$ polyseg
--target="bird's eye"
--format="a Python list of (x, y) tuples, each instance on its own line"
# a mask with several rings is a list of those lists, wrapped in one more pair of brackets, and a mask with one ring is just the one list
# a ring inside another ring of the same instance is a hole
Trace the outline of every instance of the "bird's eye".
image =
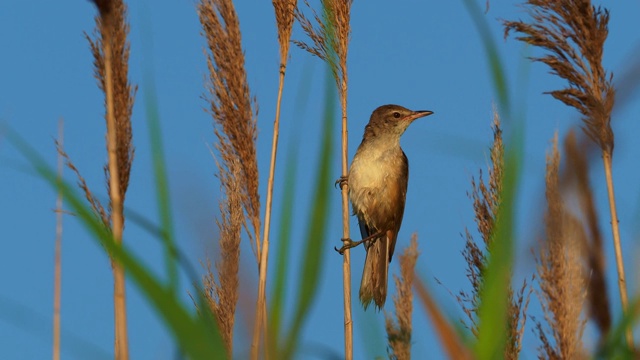
[(394, 112), (393, 115), (394, 118), (400, 118), (401, 114), (398, 112)]

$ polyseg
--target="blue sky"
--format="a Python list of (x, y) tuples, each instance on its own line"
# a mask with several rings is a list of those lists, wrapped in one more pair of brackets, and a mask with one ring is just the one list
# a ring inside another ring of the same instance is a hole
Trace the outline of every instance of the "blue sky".
[[(410, 108), (432, 110), (436, 114), (412, 124), (401, 141), (411, 165), (408, 199), (398, 249), (406, 247), (413, 232), (418, 234), (421, 254), (416, 267), (444, 309), (454, 318), (462, 315), (451, 294), (468, 288), (462, 255), (464, 228), (475, 229), (468, 193), (471, 177), (488, 164), (494, 94), (483, 46), (462, 1), (355, 2), (352, 9), (352, 36), (349, 54), (349, 152), (352, 157), (373, 108), (393, 102)], [(156, 214), (144, 99), (146, 73), (152, 74), (158, 99), (179, 245), (194, 265), (214, 254), (219, 187), (209, 147), (214, 140), (211, 119), (204, 110), (206, 65), (194, 1), (142, 1), (130, 3), (131, 45), (130, 78), (139, 88), (133, 115), (134, 143), (137, 149), (125, 206), (154, 219)], [(0, 120), (24, 136), (52, 165), (56, 163), (53, 141), (60, 117), (65, 120), (65, 148), (96, 194), (105, 197), (102, 167), (106, 159), (102, 96), (93, 77), (92, 58), (83, 32), (93, 32), (95, 8), (88, 2), (4, 1), (0, 6)], [(55, 192), (27, 168), (26, 163), (9, 143), (0, 137), (0, 226), (3, 230), (3, 250), (0, 254), (0, 343), (5, 358), (43, 359), (51, 355)], [(542, 92), (564, 86), (540, 64), (531, 64), (525, 57), (540, 54), (511, 38), (504, 40), (499, 19), (527, 18), (515, 1), (493, 1), (486, 16), (505, 66), (514, 111), (523, 117), (525, 151), (517, 217), (516, 282), (533, 271), (534, 263), (529, 250), (541, 233), (545, 158), (556, 130), (561, 139), (570, 128), (580, 124), (577, 113)], [(111, 358), (113, 337), (111, 269), (106, 255), (73, 217), (67, 216), (64, 224), (62, 317), (64, 358)], [(310, 204), (324, 100), (325, 66), (316, 58), (292, 46), (284, 94), (279, 164), (283, 165), (289, 147), (297, 133), (299, 169), (295, 213), (293, 264), (298, 264)], [(261, 176), (261, 197), (264, 203), (276, 95), (279, 58), (275, 22), (270, 1), (236, 3), (242, 30), (249, 84), (259, 103), (258, 159)], [(640, 210), (640, 171), (637, 164), (640, 103), (636, 93), (614, 113), (613, 125), (616, 141), (613, 165), (625, 259), (631, 292), (636, 292)], [(342, 348), (342, 258), (332, 250), (341, 236), (339, 190), (330, 197), (332, 211), (328, 230), (333, 242), (321, 255), (327, 268), (317, 285), (321, 292), (303, 333), (305, 349), (321, 347), (340, 355)], [(640, 2), (606, 2), (611, 11), (610, 34), (605, 46), (604, 64), (617, 81), (640, 55), (640, 35), (636, 28)], [(132, 359), (171, 359), (173, 354), (169, 336), (134, 286), (128, 285), (130, 346)], [(601, 160), (597, 156), (592, 163), (591, 177), (605, 239), (611, 304), (619, 315), (619, 297), (614, 281), (614, 262)], [(381, 333), (383, 314), (369, 311), (366, 316), (354, 300), (354, 328), (356, 359), (386, 355), (383, 343), (363, 329), (377, 323)], [(251, 316), (256, 271), (246, 243), (243, 249), (244, 294), (239, 306), (250, 311), (239, 316), (236, 343), (239, 359), (248, 343), (247, 323)], [(127, 222), (124, 239), (154, 270), (163, 271), (160, 245), (132, 221)], [(414, 312), (414, 353), (417, 358), (443, 356), (425, 313), (420, 308)], [(359, 248), (352, 255), (354, 289), (358, 287), (364, 254)], [(526, 329), (523, 359), (535, 358), (536, 337)], [(284, 190), (282, 165), (276, 175), (274, 207), (277, 213)], [(333, 177), (341, 175), (338, 155), (333, 161)], [(296, 25), (293, 39), (306, 39)], [(541, 314), (535, 300), (529, 312)], [(595, 333), (587, 329), (586, 344)], [(309, 349), (304, 358), (319, 355)], [(507, 134), (514, 127), (505, 123)]]

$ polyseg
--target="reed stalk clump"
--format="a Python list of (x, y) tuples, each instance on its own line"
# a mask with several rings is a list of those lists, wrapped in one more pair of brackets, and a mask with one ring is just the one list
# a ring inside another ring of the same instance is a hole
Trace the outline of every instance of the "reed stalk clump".
[[(612, 159), (614, 144), (614, 135), (611, 126), (611, 115), (615, 99), (615, 89), (613, 85), (613, 75), (605, 70), (602, 64), (604, 45), (608, 35), (609, 11), (601, 7), (592, 5), (590, 0), (527, 0), (524, 5), (532, 20), (529, 24), (523, 21), (504, 21), (506, 37), (512, 30), (522, 35), (516, 39), (543, 49), (547, 54), (532, 59), (548, 65), (552, 73), (569, 82), (566, 88), (548, 92), (555, 98), (581, 112), (584, 132), (601, 148), (606, 180), (611, 220), (611, 227), (617, 266), (618, 284), (623, 313), (628, 314), (628, 302), (626, 280), (613, 182)], [(633, 338), (631, 329), (627, 328), (626, 335), (628, 347), (633, 348)]]

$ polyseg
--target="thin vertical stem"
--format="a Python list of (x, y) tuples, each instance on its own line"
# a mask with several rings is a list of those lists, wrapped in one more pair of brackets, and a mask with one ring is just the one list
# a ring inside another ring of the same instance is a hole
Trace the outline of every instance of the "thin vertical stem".
[[(117, 159), (117, 143), (114, 107), (113, 82), (111, 36), (107, 27), (104, 40), (105, 92), (107, 108), (107, 128), (109, 180), (110, 197), (112, 208), (112, 232), (114, 240), (117, 246), (121, 246), (124, 220), (122, 199), (120, 191), (119, 174)], [(129, 359), (126, 310), (125, 279), (124, 269), (118, 261), (112, 260), (114, 279), (114, 307), (115, 329), (115, 359), (120, 360), (125, 360)]]
[[(619, 223), (615, 200), (612, 170), (612, 160), (611, 151), (603, 150), (603, 161), (605, 172), (608, 194), (611, 218), (611, 225), (615, 252), (618, 277), (618, 283), (623, 313), (626, 317), (628, 313), (628, 299), (626, 281), (619, 229)], [(633, 335), (630, 327), (626, 327), (625, 333), (628, 347), (634, 349)]]
[[(263, 239), (260, 258), (258, 297), (256, 309), (256, 322), (254, 329), (252, 348), (252, 359), (257, 359), (258, 353), (260, 328), (262, 327), (266, 338), (266, 286), (267, 268), (269, 245), (269, 238), (271, 218), (274, 179), (279, 131), (279, 123), (280, 119), (281, 105), (286, 65), (283, 62), (280, 66), (279, 86), (276, 107), (272, 144), (270, 166), (267, 188), (266, 206), (263, 235)], [(265, 351), (265, 357), (270, 352)], [(264, 343), (266, 347), (267, 342), (265, 338)]]
[[(60, 360), (60, 320), (61, 298), (61, 260), (62, 224), (62, 205), (63, 199), (61, 190), (59, 188), (56, 201), (56, 231), (54, 261), (54, 290), (53, 313), (53, 360)], [(64, 158), (58, 151), (58, 160), (57, 165), (58, 177), (58, 181), (61, 182), (64, 163)], [(60, 118), (59, 123), (58, 143), (61, 149), (63, 146), (63, 120)]]
[[(352, 309), (351, 294), (351, 277), (350, 254), (350, 250), (346, 249), (343, 256), (343, 286), (344, 308), (344, 328), (345, 350), (345, 360), (353, 360), (353, 325), (351, 309)], [(345, 177), (348, 175), (348, 136), (346, 106), (347, 105), (346, 94), (342, 94), (341, 98), (342, 116), (342, 176)], [(348, 184), (342, 187), (342, 208), (343, 230), (343, 238), (349, 238), (350, 231), (349, 226)], [(346, 92), (346, 81), (343, 81), (343, 85), (342, 89)]]

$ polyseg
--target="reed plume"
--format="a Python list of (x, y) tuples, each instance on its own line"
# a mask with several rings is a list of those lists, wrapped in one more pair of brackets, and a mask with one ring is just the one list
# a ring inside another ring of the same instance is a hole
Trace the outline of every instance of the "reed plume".
[[(312, 10), (315, 25), (308, 19), (300, 9), (296, 8), (296, 18), (311, 41), (311, 44), (294, 40), (294, 44), (325, 61), (330, 67), (338, 89), (341, 105), (342, 117), (341, 144), (342, 148), (341, 157), (341, 167), (342, 177), (346, 177), (348, 173), (348, 153), (347, 100), (348, 89), (347, 58), (351, 30), (350, 25), (352, 0), (320, 0), (323, 10), (322, 19), (316, 12)], [(343, 255), (343, 283), (345, 358), (349, 360), (353, 359), (353, 338), (351, 304), (351, 281), (350, 252), (347, 248)], [(348, 186), (342, 183), (341, 187), (342, 203), (343, 239), (350, 238), (349, 220)], [(306, 7), (311, 8), (306, 0), (305, 1)]]
[[(117, 169), (111, 169), (108, 163), (104, 169), (107, 182), (107, 188), (110, 194), (113, 185), (110, 180), (112, 171), (118, 182), (118, 194), (124, 204), (126, 191), (128, 187), (131, 169), (135, 150), (132, 143), (132, 135), (131, 118), (137, 86), (132, 86), (128, 80), (128, 65), (130, 50), (130, 45), (127, 37), (129, 33), (129, 26), (126, 21), (127, 7), (122, 0), (99, 0), (94, 2), (98, 8), (99, 14), (96, 18), (96, 32), (93, 39), (87, 36), (94, 58), (95, 77), (101, 90), (105, 93), (105, 108), (109, 107), (106, 91), (112, 91), (114, 125), (112, 129), (115, 139), (115, 161)], [(111, 115), (107, 112), (105, 116), (108, 124)], [(109, 208), (113, 208), (113, 199), (110, 198)], [(111, 67), (107, 67), (107, 57), (109, 57)], [(108, 80), (107, 72), (112, 73)], [(110, 48), (110, 55), (106, 50)], [(117, 170), (117, 177), (114, 171)]]
[(396, 320), (389, 314), (385, 312), (385, 325), (390, 351), (389, 355), (390, 359), (405, 360), (411, 359), (412, 325), (413, 295), (412, 290), (415, 273), (415, 266), (419, 253), (417, 247), (417, 236), (414, 232), (412, 236), (410, 246), (406, 248), (399, 258), (400, 268), (400, 277), (394, 275), (394, 279), (396, 287), (396, 292), (393, 296)]
[[(217, 278), (209, 271), (204, 280), (205, 290), (209, 295), (210, 304), (222, 331), (229, 357), (232, 357), (233, 329), (235, 318), (235, 309), (238, 298), (238, 272), (240, 249), (241, 229), (245, 227), (259, 269), (261, 248), (260, 237), (260, 201), (258, 191), (258, 174), (256, 152), (257, 126), (256, 127), (257, 109), (255, 98), (251, 98), (246, 72), (238, 17), (231, 0), (202, 0), (198, 5), (197, 10), (208, 50), (206, 54), (209, 73), (208, 90), (209, 111), (214, 120), (214, 132), (217, 139), (215, 147), (220, 157), (218, 163), (219, 177), (226, 197), (221, 204), (222, 221), (217, 222), (220, 229), (220, 260), (216, 262)], [(256, 326), (260, 327), (262, 311), (258, 310), (256, 314)], [(257, 345), (251, 352), (257, 357)]]
[[(512, 31), (522, 34), (517, 39), (545, 50), (547, 55), (532, 58), (549, 66), (552, 73), (568, 81), (567, 88), (548, 92), (555, 98), (581, 112), (584, 132), (601, 148), (606, 179), (618, 276), (618, 283), (623, 313), (628, 314), (628, 304), (626, 282), (613, 184), (612, 165), (612, 158), (614, 146), (614, 136), (611, 126), (611, 115), (615, 98), (615, 90), (613, 84), (613, 75), (605, 70), (602, 65), (603, 47), (608, 34), (609, 13), (607, 9), (593, 6), (589, 0), (565, 0), (561, 1), (543, 0), (528, 0), (524, 4), (532, 20), (531, 24), (520, 21), (504, 21), (505, 37)], [(627, 328), (626, 334), (628, 346), (633, 347), (633, 338), (631, 329)]]
[(240, 259), (240, 242), (242, 227), (244, 223), (244, 215), (242, 210), (240, 182), (238, 178), (241, 176), (241, 167), (238, 159), (223, 159), (224, 165), (217, 162), (222, 191), (225, 196), (220, 202), (220, 208), (221, 220), (216, 221), (219, 231), (219, 243), (220, 249), (219, 258), (215, 264), (217, 276), (212, 273), (210, 262), (208, 262), (208, 270), (203, 280), (205, 291), (205, 296), (212, 311), (216, 318), (218, 326), (226, 347), (228, 357), (231, 358), (233, 353), (233, 331), (235, 320), (235, 311), (238, 298), (238, 289), (239, 283), (238, 274)]
[[(127, 8), (122, 0), (93, 0), (99, 14), (95, 17), (96, 27), (93, 38), (85, 34), (89, 42), (94, 58), (94, 72), (99, 87), (105, 94), (105, 116), (107, 128), (107, 142), (108, 162), (104, 169), (109, 197), (109, 201), (107, 214), (97, 202), (80, 176), (80, 183), (93, 209), (98, 212), (110, 229), (116, 244), (121, 244), (125, 218), (123, 214), (124, 202), (129, 180), (134, 153), (132, 141), (131, 118), (135, 95), (137, 88), (129, 83), (128, 76), (129, 44), (128, 40), (129, 26), (126, 20)], [(117, 262), (112, 260), (114, 279), (115, 354), (117, 360), (125, 360), (129, 358), (127, 327), (125, 282), (124, 268)]]
[(582, 335), (586, 320), (581, 316), (586, 294), (586, 281), (582, 263), (584, 255), (585, 233), (578, 219), (568, 211), (560, 193), (559, 174), (560, 155), (557, 146), (557, 133), (551, 154), (547, 156), (546, 185), (546, 196), (548, 207), (545, 218), (546, 240), (541, 246), (537, 269), (540, 286), (539, 298), (543, 309), (545, 319), (549, 326), (553, 340), (552, 342), (540, 322), (536, 322), (536, 329), (542, 344), (539, 349), (541, 358), (554, 359), (581, 359), (586, 357), (582, 342)]
[(198, 15), (208, 44), (207, 61), (209, 73), (208, 91), (209, 111), (214, 121), (214, 132), (218, 140), (216, 147), (223, 158), (226, 156), (240, 160), (240, 183), (242, 205), (252, 230), (247, 230), (257, 260), (260, 252), (260, 200), (258, 192), (259, 183), (255, 143), (257, 139), (257, 104), (255, 98), (251, 97), (245, 69), (244, 54), (242, 50), (239, 21), (232, 2), (228, 0), (202, 0), (198, 6)]
[[(484, 251), (474, 239), (469, 230), (465, 230), (466, 244), (462, 252), (467, 264), (467, 276), (472, 286), (471, 292), (460, 291), (457, 299), (468, 319), (467, 325), (476, 338), (478, 335), (478, 328), (477, 319), (481, 300), (480, 295), (483, 288), (485, 271), (489, 257), (492, 252), (493, 238), (496, 227), (501, 200), (504, 171), (504, 148), (498, 112), (494, 110), (493, 129), (493, 142), (490, 152), (490, 166), (488, 185), (484, 181), (480, 170), (479, 180), (471, 179), (472, 187), (471, 195), (478, 231), (482, 238)], [(503, 355), (504, 359), (518, 359), (522, 346), (522, 340), (526, 318), (526, 312), (529, 302), (531, 290), (525, 279), (521, 288), (516, 292), (510, 284), (507, 289), (507, 340)]]

